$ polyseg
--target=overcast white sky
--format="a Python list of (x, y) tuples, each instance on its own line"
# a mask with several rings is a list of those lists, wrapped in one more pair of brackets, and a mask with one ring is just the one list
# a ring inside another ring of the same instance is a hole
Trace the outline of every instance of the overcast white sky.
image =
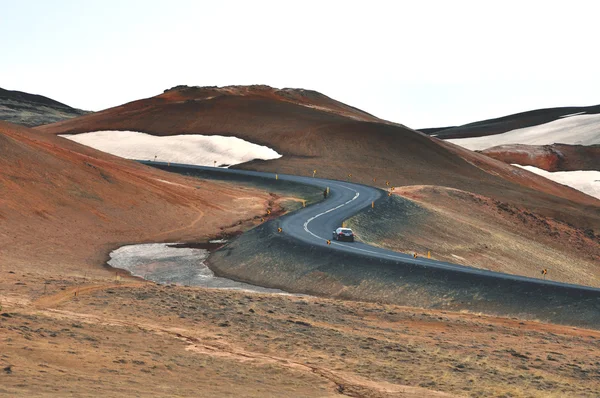
[(417, 128), (459, 124), (543, 107), (600, 104), (599, 1), (377, 1), (200, 1), (110, 0), (66, 1), (0, 0), (0, 87), (41, 94), (81, 109), (98, 110), (161, 93), (165, 89), (179, 84), (198, 85), (267, 84), (276, 87), (296, 87), (312, 89), (386, 119)]

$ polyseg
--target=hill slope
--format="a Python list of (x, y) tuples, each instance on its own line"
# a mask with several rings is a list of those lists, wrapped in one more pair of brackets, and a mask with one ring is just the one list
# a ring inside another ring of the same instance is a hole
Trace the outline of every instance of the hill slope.
[[(167, 173), (103, 153), (62, 138), (45, 134), (23, 127), (0, 122), (0, 225), (0, 246), (2, 250), (1, 268), (22, 264), (34, 268), (41, 273), (50, 273), (54, 270), (81, 272), (86, 266), (103, 264), (110, 250), (122, 244), (136, 242), (193, 239), (218, 233), (220, 226), (228, 225), (263, 212), (270, 197), (267, 193), (245, 188), (237, 188), (228, 184), (190, 179)], [(238, 206), (240, 198), (244, 198), (244, 206)], [(101, 268), (93, 267), (94, 272), (100, 272)]]
[(419, 131), (436, 136), (442, 139), (453, 139), (473, 137), (480, 137), (499, 134), (518, 129), (535, 126), (555, 121), (570, 115), (579, 114), (591, 115), (600, 113), (600, 105), (577, 107), (562, 107), (539, 109), (476, 122), (471, 123), (459, 126), (436, 128), (429, 128), (419, 129)]
[(256, 144), (268, 146), (283, 155), (279, 160), (250, 162), (240, 167), (265, 171), (311, 175), (315, 168), (320, 177), (344, 179), (351, 173), (354, 181), (383, 187), (386, 180), (393, 186), (414, 185), (441, 185), (491, 197), (535, 210), (542, 214), (588, 228), (600, 229), (600, 201), (579, 192), (494, 160), (414, 131), (401, 125), (386, 122), (322, 95), (304, 96), (305, 90), (286, 90), (283, 96), (280, 90), (262, 86), (220, 88), (178, 87), (155, 97), (137, 101), (75, 119), (39, 127), (40, 131), (56, 134), (73, 134), (104, 130), (133, 130), (161, 136), (181, 134), (193, 134), (235, 136)]
[(90, 113), (89, 112), (73, 108), (67, 105), (43, 96), (17, 91), (11, 91), (0, 88), (0, 120), (31, 127), (55, 122), (83, 115)]

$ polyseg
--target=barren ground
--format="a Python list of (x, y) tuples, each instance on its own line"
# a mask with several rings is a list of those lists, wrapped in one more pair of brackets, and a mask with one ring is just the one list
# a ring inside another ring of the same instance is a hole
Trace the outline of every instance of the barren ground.
[(541, 269), (548, 269), (547, 278), (556, 281), (600, 287), (600, 237), (591, 230), (586, 230), (531, 212), (508, 203), (454, 189), (428, 186), (398, 187), (394, 192), (401, 197), (394, 195), (384, 209), (375, 209), (371, 212), (360, 213), (346, 222), (363, 241), (393, 250), (423, 256), (430, 254), (433, 259), (501, 272), (537, 278), (542, 278)]
[(162, 286), (125, 279), (69, 277), (57, 274), (49, 279), (20, 268), (1, 270), (2, 306), (0, 321), (0, 395), (55, 396), (141, 395), (148, 396), (290, 396), (420, 397), (424, 396), (535, 397), (596, 396), (600, 386), (600, 332), (475, 314), (422, 310), (396, 306), (308, 297), (278, 296), (171, 286)]

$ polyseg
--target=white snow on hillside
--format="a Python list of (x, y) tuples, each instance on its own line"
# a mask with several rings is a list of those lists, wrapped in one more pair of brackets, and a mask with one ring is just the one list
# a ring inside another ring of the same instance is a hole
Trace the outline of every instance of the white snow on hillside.
[(563, 118), (547, 123), (530, 127), (512, 130), (505, 133), (482, 137), (452, 139), (446, 140), (471, 150), (482, 150), (499, 145), (514, 144), (541, 145), (548, 145), (556, 143), (583, 145), (587, 145), (600, 144), (600, 114), (592, 115), (577, 115)]
[(243, 163), (255, 159), (267, 160), (281, 158), (280, 154), (270, 148), (251, 143), (235, 137), (192, 135), (183, 135), (160, 137), (133, 131), (99, 131), (74, 135), (63, 135), (61, 136), (90, 147), (124, 158), (140, 160), (154, 160), (158, 161), (206, 166), (222, 165), (233, 165)]
[(531, 166), (512, 165), (522, 168), (558, 183), (569, 186), (586, 194), (600, 199), (600, 171), (570, 171), (550, 172)]

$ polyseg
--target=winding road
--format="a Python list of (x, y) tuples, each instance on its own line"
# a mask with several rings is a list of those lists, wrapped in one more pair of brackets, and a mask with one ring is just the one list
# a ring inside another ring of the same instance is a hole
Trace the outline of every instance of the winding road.
[[(323, 189), (330, 187), (330, 195), (324, 200), (281, 217), (280, 224), (283, 233), (312, 245), (329, 247), (330, 250), (342, 251), (376, 259), (394, 260), (399, 264), (411, 264), (428, 268), (450, 270), (454, 272), (531, 283), (538, 285), (561, 287), (588, 293), (600, 293), (600, 288), (596, 288), (502, 273), (479, 269), (466, 266), (423, 258), (413, 258), (413, 256), (369, 245), (360, 241), (350, 242), (342, 242), (332, 241), (329, 246), (326, 240), (331, 239), (332, 231), (341, 226), (342, 222), (387, 195), (385, 191), (364, 185), (341, 181), (291, 175), (277, 174), (279, 180), (314, 186)], [(163, 169), (178, 172), (176, 169), (205, 171), (214, 174), (245, 176), (255, 178), (275, 179), (276, 174), (241, 170), (226, 169), (182, 164), (145, 161), (139, 162)]]

